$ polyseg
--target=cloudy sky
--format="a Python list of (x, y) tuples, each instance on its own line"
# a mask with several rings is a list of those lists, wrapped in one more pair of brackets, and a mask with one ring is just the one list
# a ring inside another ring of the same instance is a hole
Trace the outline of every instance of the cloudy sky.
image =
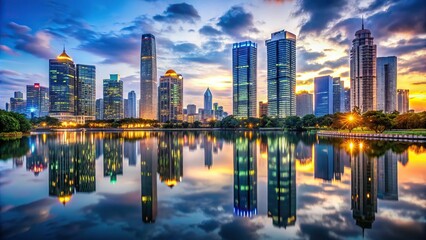
[(75, 63), (97, 65), (97, 98), (102, 96), (102, 79), (108, 78), (110, 73), (119, 73), (124, 83), (125, 97), (130, 90), (136, 90), (139, 99), (139, 68), (140, 38), (142, 33), (153, 33), (157, 38), (158, 77), (171, 68), (184, 76), (184, 105), (195, 103), (198, 107), (202, 107), (202, 95), (207, 87), (211, 88), (215, 102), (223, 105), (226, 111), (232, 112), (231, 90), (231, 44), (238, 41), (251, 40), (258, 43), (258, 100), (266, 100), (266, 50), (264, 42), (272, 32), (284, 29), (297, 34), (297, 91), (313, 89), (313, 77), (321, 75), (340, 76), (349, 88), (349, 51), (354, 34), (361, 26), (361, 16), (365, 17), (365, 27), (371, 30), (378, 48), (378, 56), (398, 55), (398, 88), (410, 89), (410, 107), (416, 110), (426, 110), (426, 20), (426, 3), (422, 0), (254, 0), (177, 1), (145, 0), (123, 1), (106, 0), (42, 1), (8, 0), (0, 2), (0, 108), (4, 108), (5, 104), (15, 91), (25, 92), (25, 85), (38, 82), (48, 87), (48, 60), (60, 54), (64, 45)]

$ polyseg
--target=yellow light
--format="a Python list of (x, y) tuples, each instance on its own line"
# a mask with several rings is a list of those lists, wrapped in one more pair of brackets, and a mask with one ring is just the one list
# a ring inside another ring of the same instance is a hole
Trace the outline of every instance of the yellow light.
[(368, 192), (367, 194), (367, 198), (370, 198), (370, 194)]
[(350, 115), (348, 118), (348, 119), (351, 123), (354, 119), (353, 115)]
[(360, 150), (361, 149), (363, 148), (363, 143), (361, 143), (363, 142), (359, 143)]

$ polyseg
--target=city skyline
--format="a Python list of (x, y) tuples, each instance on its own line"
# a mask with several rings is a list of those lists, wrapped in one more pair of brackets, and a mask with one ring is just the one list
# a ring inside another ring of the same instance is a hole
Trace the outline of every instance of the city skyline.
[[(202, 106), (202, 94), (209, 86), (218, 103), (232, 113), (231, 90), (232, 74), (231, 70), (230, 43), (248, 40), (258, 43), (258, 101), (266, 101), (266, 62), (259, 60), (266, 59), (266, 47), (262, 44), (273, 32), (284, 29), (297, 35), (297, 90), (313, 90), (312, 80), (315, 76), (330, 74), (345, 81), (345, 87), (349, 87), (349, 58), (348, 54), (355, 31), (361, 28), (361, 15), (365, 15), (365, 27), (372, 32), (377, 49), (377, 56), (398, 56), (398, 78), (397, 89), (410, 89), (410, 107), (417, 111), (426, 109), (421, 103), (426, 100), (424, 79), (425, 71), (421, 63), (425, 56), (424, 41), (424, 31), (415, 15), (419, 15), (424, 8), (420, 1), (387, 2), (360, 2), (357, 7), (346, 11), (353, 2), (323, 3), (315, 7), (308, 1), (254, 1), (247, 3), (240, 1), (228, 1), (215, 5), (193, 1), (183, 3), (169, 2), (126, 2), (122, 6), (94, 1), (87, 5), (87, 11), (78, 10), (79, 4), (62, 3), (56, 5), (42, 4), (17, 8), (26, 4), (4, 3), (4, 17), (1, 22), (5, 37), (0, 47), (2, 54), (1, 88), (0, 107), (3, 108), (14, 91), (25, 92), (25, 86), (37, 82), (47, 87), (47, 59), (55, 57), (65, 43), (69, 55), (78, 63), (83, 62), (97, 67), (97, 98), (102, 97), (101, 81), (115, 71), (123, 76), (124, 92), (140, 91), (139, 71), (140, 39), (142, 34), (149, 32), (155, 35), (157, 40), (158, 70), (161, 74), (171, 67), (185, 76), (184, 106), (190, 103)], [(30, 6), (37, 14), (28, 15), (22, 14)], [(320, 13), (333, 12), (329, 17), (322, 19)], [(183, 9), (181, 14), (174, 13), (176, 6)], [(47, 14), (61, 12), (61, 16)], [(147, 9), (142, 12), (135, 10), (140, 8)], [(114, 19), (108, 16), (121, 16)], [(276, 21), (283, 16), (284, 20)], [(25, 63), (25, 71), (21, 70)]]

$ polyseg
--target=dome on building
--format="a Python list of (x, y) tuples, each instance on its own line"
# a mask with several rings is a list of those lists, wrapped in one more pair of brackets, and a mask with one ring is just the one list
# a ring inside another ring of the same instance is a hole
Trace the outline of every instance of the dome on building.
[(172, 69), (168, 69), (170, 70), (166, 71), (165, 76), (177, 76), (177, 73)]
[(65, 48), (64, 48), (62, 53), (56, 58), (59, 60), (66, 60), (73, 61), (71, 57), (66, 54)]

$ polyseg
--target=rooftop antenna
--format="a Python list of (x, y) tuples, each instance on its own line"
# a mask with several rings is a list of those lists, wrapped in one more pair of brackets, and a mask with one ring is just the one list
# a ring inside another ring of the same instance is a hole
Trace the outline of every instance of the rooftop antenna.
[(65, 52), (65, 44), (63, 44), (63, 52)]
[(362, 30), (364, 30), (364, 23), (363, 14), (362, 17)]

